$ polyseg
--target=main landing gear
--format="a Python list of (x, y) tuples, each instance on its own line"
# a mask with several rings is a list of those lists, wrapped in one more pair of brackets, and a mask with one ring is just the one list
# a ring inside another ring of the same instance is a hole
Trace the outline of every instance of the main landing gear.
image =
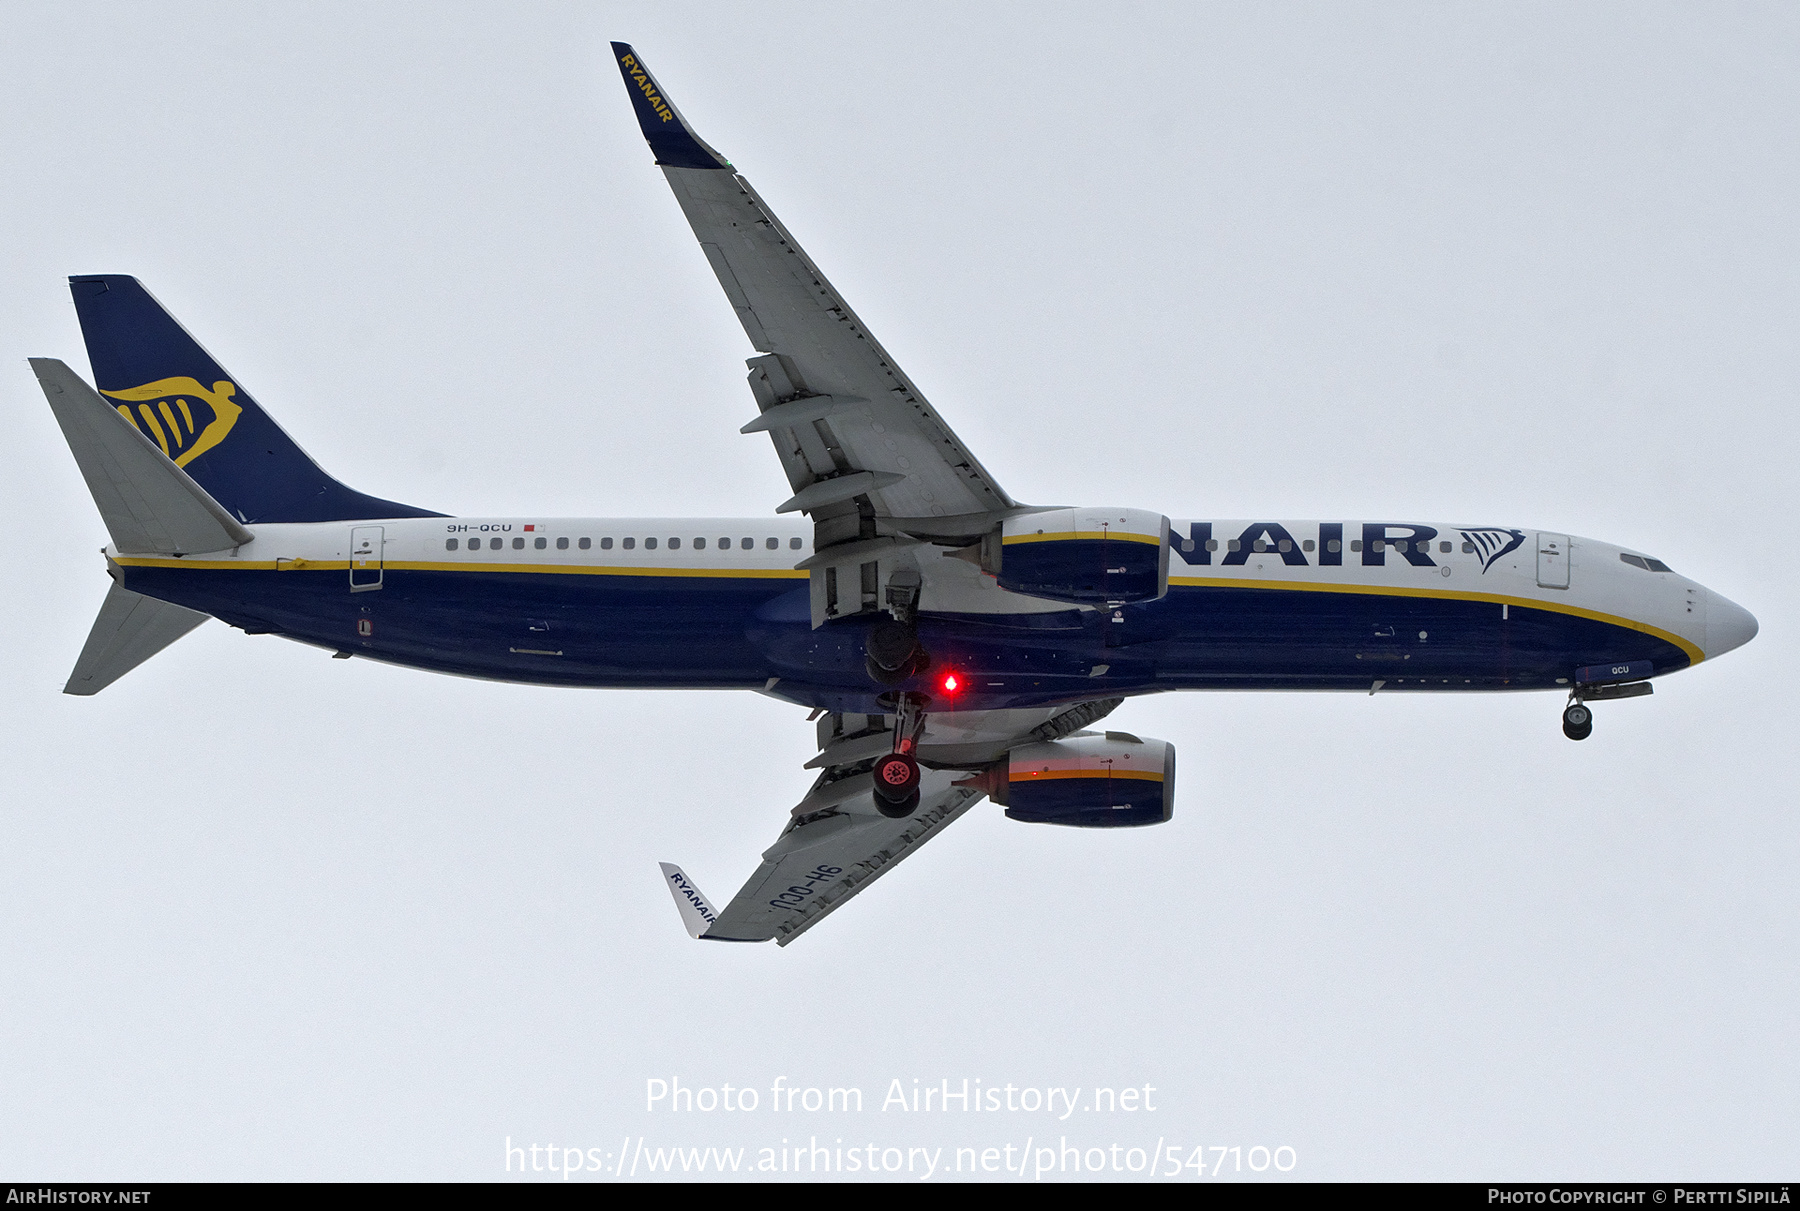
[[(866, 667), (871, 678), (885, 685), (899, 685), (929, 667), (930, 660), (919, 639), (916, 626), (918, 605), (922, 584), (918, 571), (904, 568), (890, 576), (885, 595), (889, 616), (871, 626), (866, 642)], [(911, 815), (919, 805), (921, 772), (914, 753), (925, 723), (923, 695), (897, 693), (893, 751), (875, 761), (872, 770), (874, 804), (884, 817), (900, 820)]]
[(891, 616), (872, 625), (866, 641), (866, 668), (871, 678), (885, 685), (896, 685), (925, 670), (930, 662), (917, 634), (917, 609), (922, 586), (920, 574), (913, 569), (901, 569), (892, 575), (886, 588), (886, 607)]
[(1579, 741), (1588, 738), (1593, 729), (1593, 718), (1591, 709), (1578, 699), (1573, 699), (1562, 714), (1562, 725), (1564, 733), (1571, 740)]
[(894, 727), (895, 742), (894, 752), (878, 759), (873, 766), (873, 797), (876, 808), (885, 818), (902, 819), (911, 815), (920, 802), (920, 769), (914, 753), (925, 722), (920, 695), (901, 694)]
[(929, 660), (913, 627), (900, 622), (884, 619), (871, 628), (866, 644), (866, 667), (871, 678), (885, 685), (897, 685), (928, 667)]

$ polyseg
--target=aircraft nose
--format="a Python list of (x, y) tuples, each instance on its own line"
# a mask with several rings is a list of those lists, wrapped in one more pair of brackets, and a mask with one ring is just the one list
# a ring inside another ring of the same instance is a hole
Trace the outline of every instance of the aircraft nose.
[(1705, 655), (1708, 660), (1748, 643), (1758, 632), (1758, 623), (1754, 616), (1742, 607), (1718, 594), (1711, 593), (1707, 606)]

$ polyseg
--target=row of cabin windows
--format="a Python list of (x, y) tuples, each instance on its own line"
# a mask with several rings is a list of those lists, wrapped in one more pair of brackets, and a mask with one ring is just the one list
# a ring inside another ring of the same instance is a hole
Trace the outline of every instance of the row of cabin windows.
[[(756, 547), (754, 538), (744, 537), (736, 540), (738, 549), (751, 550)], [(728, 536), (717, 539), (717, 550), (732, 550), (734, 540)], [(493, 537), (487, 540), (489, 550), (501, 550), (506, 543), (502, 537)], [(445, 540), (445, 550), (455, 551), (461, 547), (463, 540), (452, 537)], [(549, 538), (540, 536), (532, 540), (533, 549), (547, 550)], [(637, 548), (637, 538), (627, 537), (620, 540), (621, 549), (630, 550)], [(482, 549), (482, 538), (471, 537), (466, 540), (468, 550), (474, 551)], [(692, 538), (692, 549), (705, 550), (709, 541), (704, 537)], [(645, 550), (656, 550), (660, 544), (658, 538), (648, 537), (643, 540)], [(781, 546), (779, 538), (769, 537), (764, 540), (765, 549), (776, 550)], [(577, 540), (577, 549), (588, 550), (593, 546), (592, 538), (582, 537)], [(600, 550), (611, 550), (614, 545), (613, 537), (602, 537), (599, 542)], [(570, 546), (570, 538), (560, 537), (555, 540), (556, 550), (567, 550)], [(682, 546), (682, 538), (672, 537), (667, 540), (668, 550), (679, 550)], [(527, 539), (515, 536), (511, 541), (512, 549), (525, 549)], [(788, 540), (789, 549), (802, 549), (802, 538), (793, 537)]]
[[(1252, 549), (1258, 553), (1274, 550), (1283, 553), (1291, 552), (1294, 544), (1289, 540), (1280, 540), (1273, 544), (1262, 538), (1252, 542)], [(1409, 550), (1409, 540), (1378, 540), (1372, 540), (1370, 550), (1380, 553), (1390, 546), (1402, 554)], [(1240, 539), (1230, 539), (1225, 542), (1226, 551), (1237, 552), (1243, 548)], [(1334, 554), (1342, 551), (1341, 540), (1333, 539), (1326, 542), (1326, 549)], [(1452, 553), (1454, 543), (1442, 540), (1438, 545), (1440, 554)], [(1221, 545), (1219, 539), (1208, 539), (1205, 544), (1206, 551), (1218, 551)], [(1315, 551), (1315, 540), (1307, 539), (1300, 544), (1302, 552)], [(1179, 544), (1185, 553), (1195, 550), (1195, 540), (1187, 539)], [(1363, 540), (1358, 539), (1350, 541), (1350, 551), (1361, 552), (1364, 547)], [(1416, 541), (1416, 548), (1421, 554), (1430, 551), (1430, 541)], [(1462, 553), (1474, 553), (1475, 549), (1473, 542), (1466, 541), (1462, 543)], [(1630, 563), (1637, 557), (1623, 557)]]

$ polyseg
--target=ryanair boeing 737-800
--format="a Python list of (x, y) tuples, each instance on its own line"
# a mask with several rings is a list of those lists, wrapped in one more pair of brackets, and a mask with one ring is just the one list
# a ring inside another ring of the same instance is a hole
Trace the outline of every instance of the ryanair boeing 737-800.
[(1174, 690), (1266, 689), (1417, 693), (1541, 690), (1566, 695), (1563, 730), (1578, 741), (1592, 730), (1591, 702), (1649, 695), (1654, 679), (1743, 645), (1757, 632), (1753, 616), (1641, 550), (1514, 525), (1373, 520), (1176, 520), (1142, 507), (1029, 507), (1013, 500), (968, 450), (742, 177), (698, 137), (628, 45), (613, 48), (645, 137), (756, 353), (747, 363), (757, 414), (741, 431), (768, 434), (789, 486), (772, 519), (453, 517), (355, 492), (326, 474), (133, 277), (105, 275), (70, 279), (95, 386), (55, 359), (32, 363), (110, 533), (106, 563), (113, 582), (65, 692), (92, 695), (212, 616), (251, 634), (276, 634), (333, 651), (446, 673), (544, 685), (758, 690), (814, 711), (818, 777), (738, 895), (717, 911), (677, 866), (662, 868), (691, 934), (709, 939), (791, 941), (986, 796), (1015, 820), (1099, 829), (1167, 822), (1174, 806), (1174, 746), (1093, 726), (1131, 696)]

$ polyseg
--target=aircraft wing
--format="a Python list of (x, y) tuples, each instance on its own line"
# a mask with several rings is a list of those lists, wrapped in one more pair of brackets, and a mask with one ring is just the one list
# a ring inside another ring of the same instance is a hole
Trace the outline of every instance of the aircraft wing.
[(905, 818), (884, 817), (876, 808), (870, 767), (875, 758), (892, 750), (894, 716), (828, 713), (818, 723), (820, 753), (805, 766), (823, 770), (812, 788), (794, 809), (776, 842), (762, 854), (762, 863), (723, 910), (717, 910), (680, 867), (664, 862), (661, 869), (690, 935), (700, 939), (726, 941), (776, 941), (783, 947), (929, 841), (987, 794), (987, 775), (960, 772), (989, 770), (1018, 744), (1065, 737), (1106, 716), (1123, 701), (1115, 697), (1042, 708), (958, 712), (929, 716), (916, 751), (923, 765), (918, 806)]
[[(982, 790), (952, 784), (961, 774), (930, 770), (922, 776), (920, 805), (906, 819), (888, 819), (877, 812), (864, 774), (859, 795), (810, 812), (798, 807), (774, 845), (764, 852), (760, 866), (724, 909), (715, 912), (679, 867), (666, 863), (661, 865), (692, 935), (707, 940), (759, 942), (774, 939), (783, 947), (878, 878), (982, 799)], [(856, 774), (842, 781), (856, 782)]]
[[(696, 937), (726, 941), (776, 941), (783, 947), (903, 860), (984, 797), (979, 789), (951, 784), (963, 774), (928, 770), (922, 778), (920, 804), (904, 819), (888, 819), (876, 811), (866, 775), (861, 775), (862, 791), (846, 801), (792, 816), (775, 844), (762, 854), (762, 863), (738, 893)], [(665, 874), (681, 871), (665, 864)]]
[[(943, 421), (743, 177), (724, 158), (698, 138), (628, 44), (612, 46), (646, 138), (754, 348), (764, 355), (750, 359), (751, 384), (762, 414), (742, 430), (770, 432), (794, 493), (777, 511), (807, 511), (823, 529), (821, 546), (858, 539), (856, 498), (867, 498), (876, 516), (902, 522), (892, 528), (906, 533), (980, 537), (1013, 502)], [(848, 518), (849, 526), (826, 527), (833, 517)]]

